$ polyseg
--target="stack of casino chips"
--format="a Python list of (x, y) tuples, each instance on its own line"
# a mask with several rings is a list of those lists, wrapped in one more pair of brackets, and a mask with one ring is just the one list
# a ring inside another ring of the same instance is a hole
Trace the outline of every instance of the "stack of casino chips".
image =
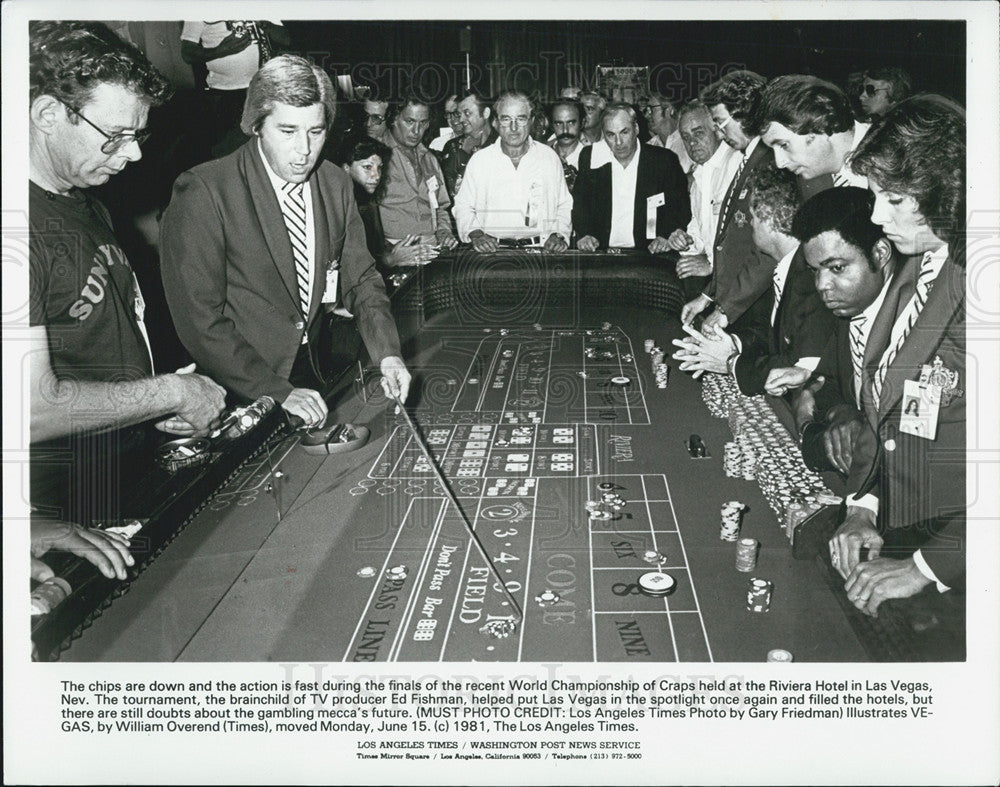
[(662, 349), (656, 346), (655, 346), (650, 350), (652, 371), (655, 373), (658, 367), (663, 363), (664, 353)]
[[(792, 502), (807, 507), (816, 503), (826, 505), (839, 503), (820, 475), (805, 466), (799, 447), (762, 396), (748, 397), (741, 394), (733, 378), (720, 375), (704, 375), (701, 395), (713, 416), (726, 418), (733, 431), (737, 450), (726, 454), (724, 469), (728, 477), (742, 477), (750, 481), (755, 477), (770, 508), (774, 511), (779, 525), (787, 530), (786, 513)], [(752, 467), (745, 455), (748, 451), (755, 455)]]
[(773, 587), (773, 583), (768, 580), (753, 577), (750, 581), (747, 593), (747, 610), (751, 612), (760, 613), (764, 613), (769, 612)]
[(741, 538), (737, 544), (735, 565), (738, 571), (746, 573), (753, 571), (756, 566), (758, 543), (756, 539), (750, 538)]
[(669, 378), (669, 368), (667, 364), (662, 362), (655, 364), (654, 369), (655, 378), (657, 387), (664, 390), (667, 387)]
[(724, 444), (724, 455), (723, 464), (725, 475), (731, 478), (739, 478), (742, 474), (742, 454), (739, 445), (736, 441), (731, 441)]
[(738, 538), (745, 506), (741, 503), (737, 501), (729, 501), (722, 506), (721, 513), (720, 540), (731, 542), (736, 542)]

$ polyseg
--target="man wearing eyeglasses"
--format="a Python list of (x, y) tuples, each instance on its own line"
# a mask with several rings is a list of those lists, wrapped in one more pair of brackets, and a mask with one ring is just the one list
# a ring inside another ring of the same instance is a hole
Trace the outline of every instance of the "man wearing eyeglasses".
[(377, 99), (365, 99), (364, 104), (366, 131), (369, 136), (385, 145), (389, 146), (390, 133), (387, 120), (389, 105), (388, 101)]
[(648, 141), (649, 145), (669, 149), (677, 155), (681, 167), (685, 174), (689, 174), (694, 164), (686, 150), (678, 128), (678, 113), (670, 100), (660, 93), (652, 93), (642, 107), (643, 114), (649, 125), (649, 129), (652, 135)]
[(449, 194), (454, 201), (462, 182), (466, 167), (473, 154), (482, 148), (495, 142), (498, 136), (492, 123), (493, 111), (488, 99), (472, 91), (467, 91), (458, 103), (457, 109), (460, 115), (462, 133), (445, 144), (442, 157), (442, 167)]
[(494, 107), (500, 138), (493, 144), (475, 153), (468, 162), (462, 184), (455, 198), (454, 215), (461, 240), (471, 242), (478, 253), (496, 252), (502, 246), (543, 246), (548, 251), (559, 252), (567, 249), (571, 230), (572, 198), (567, 188), (560, 158), (549, 146), (531, 138), (532, 106), (528, 97), (520, 92), (511, 91), (501, 95)]
[(441, 129), (441, 133), (428, 145), (429, 149), (439, 153), (443, 152), (445, 144), (451, 139), (461, 135), (463, 130), (463, 126), (460, 112), (458, 108), (458, 96), (454, 94), (448, 97), (443, 106), (444, 114), (448, 127)]
[[(125, 578), (125, 567), (131, 564), (126, 542), (97, 530), (88, 530), (75, 523), (115, 519), (134, 459), (152, 449), (146, 426), (155, 421), (159, 430), (185, 435), (203, 434), (215, 426), (224, 404), (224, 390), (207, 377), (193, 372), (156, 375), (144, 321), (144, 303), (135, 275), (115, 235), (107, 209), (86, 190), (104, 183), (142, 156), (139, 145), (145, 138), (149, 107), (164, 103), (170, 86), (137, 49), (121, 41), (100, 23), (34, 22), (30, 26), (29, 185), (29, 326), (27, 334), (31, 398), (31, 502), (39, 511), (32, 515), (32, 542), (36, 557), (52, 546), (85, 556), (108, 577)], [(36, 561), (32, 573), (38, 580), (50, 577), (52, 572)]]

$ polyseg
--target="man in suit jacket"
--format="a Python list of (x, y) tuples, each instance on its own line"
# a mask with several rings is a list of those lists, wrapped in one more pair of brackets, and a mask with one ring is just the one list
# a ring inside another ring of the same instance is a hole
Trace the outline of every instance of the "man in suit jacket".
[(682, 370), (702, 370), (733, 375), (745, 395), (762, 395), (769, 370), (794, 365), (806, 374), (816, 367), (833, 327), (834, 317), (821, 301), (792, 228), (800, 198), (796, 178), (772, 166), (757, 168), (750, 181), (749, 206), (754, 240), (759, 252), (779, 261), (772, 280), (775, 295), (764, 299), (774, 304), (766, 327), (749, 326), (728, 334), (715, 330), (702, 333), (689, 329), (690, 338), (673, 341), (681, 349), (673, 356), (680, 361)]
[(579, 250), (590, 251), (606, 247), (647, 248), (653, 253), (669, 250), (667, 239), (675, 229), (686, 227), (690, 219), (690, 204), (687, 193), (687, 182), (676, 155), (670, 150), (639, 143), (639, 129), (634, 108), (623, 104), (610, 104), (602, 115), (603, 139), (580, 152), (579, 171), (574, 187), (572, 220)]
[[(831, 562), (844, 578), (848, 597), (860, 610), (874, 616), (884, 599), (910, 597), (934, 582), (939, 592), (964, 585), (966, 533), (965, 500), (965, 259), (959, 244), (965, 215), (965, 111), (941, 96), (919, 96), (897, 104), (862, 142), (853, 158), (852, 169), (867, 177), (875, 198), (872, 217), (901, 255), (911, 256), (906, 283), (896, 298), (886, 297), (866, 348), (861, 397), (866, 424), (855, 442), (845, 520), (829, 543)], [(910, 554), (900, 559), (880, 556), (884, 543), (906, 547)], [(861, 560), (861, 549), (868, 548), (867, 560)], [(911, 413), (916, 399), (919, 416)]]
[(706, 88), (701, 95), (702, 102), (709, 107), (717, 132), (726, 143), (743, 154), (743, 160), (724, 197), (714, 242), (713, 274), (703, 292), (684, 306), (681, 313), (682, 324), (689, 324), (712, 304), (716, 305), (716, 312), (707, 318), (710, 327), (717, 325), (721, 328), (734, 325), (743, 317), (741, 326), (766, 326), (768, 312), (773, 304), (767, 302), (766, 294), (771, 288), (772, 275), (777, 261), (758, 252), (753, 242), (749, 216), (749, 178), (755, 169), (773, 161), (770, 149), (763, 145), (755, 130), (755, 108), (766, 82), (762, 76), (748, 71), (733, 71)]
[[(803, 456), (809, 466), (819, 470), (836, 470), (848, 475), (851, 466), (853, 442), (862, 428), (860, 409), (860, 384), (866, 356), (870, 362), (876, 351), (877, 340), (869, 345), (868, 337), (879, 334), (879, 312), (884, 303), (895, 303), (906, 288), (906, 274), (895, 275), (897, 267), (893, 249), (881, 229), (870, 220), (874, 196), (865, 189), (849, 187), (824, 191), (807, 201), (797, 213), (791, 230), (800, 242), (813, 287), (830, 317), (826, 331), (828, 339), (810, 384), (793, 398)], [(779, 396), (811, 379), (808, 368), (773, 369), (764, 386), (768, 393)]]
[(278, 56), (264, 65), (251, 81), (241, 126), (252, 139), (230, 156), (201, 165), (179, 176), (161, 227), (162, 272), (168, 303), (180, 338), (199, 365), (233, 393), (248, 400), (267, 394), (310, 426), (322, 423), (328, 409), (317, 389), (322, 381), (316, 351), (325, 305), (354, 316), (372, 359), (380, 363), (385, 393), (405, 398), (411, 378), (400, 356), (398, 337), (381, 278), (366, 247), (364, 228), (353, 198), (351, 178), (329, 162), (317, 163), (335, 111), (333, 86), (325, 72), (300, 56)]

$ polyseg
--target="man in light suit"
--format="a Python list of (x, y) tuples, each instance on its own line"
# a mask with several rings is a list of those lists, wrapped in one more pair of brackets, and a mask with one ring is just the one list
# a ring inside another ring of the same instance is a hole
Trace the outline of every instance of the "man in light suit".
[(380, 364), (386, 394), (405, 399), (411, 378), (400, 356), (399, 341), (381, 278), (366, 247), (364, 228), (355, 203), (350, 177), (330, 163), (318, 160), (335, 113), (335, 93), (327, 73), (303, 58), (284, 55), (267, 62), (251, 80), (241, 126), (252, 139), (232, 155), (198, 166), (179, 177), (161, 227), (162, 276), (177, 333), (197, 363), (232, 393), (247, 400), (268, 394), (311, 427), (324, 421), (328, 410), (317, 388), (323, 384), (317, 348), (325, 308), (354, 316), (372, 359)]
[[(756, 107), (766, 82), (762, 76), (748, 71), (733, 71), (702, 91), (701, 100), (709, 108), (718, 134), (724, 142), (742, 153), (743, 159), (724, 197), (714, 241), (714, 260), (712, 277), (700, 295), (685, 304), (681, 314), (681, 323), (690, 324), (698, 315), (714, 304), (715, 310), (705, 321), (710, 326), (743, 328), (752, 325), (766, 326), (771, 305), (766, 297), (777, 261), (758, 252), (753, 242), (749, 213), (749, 178), (755, 169), (774, 160), (771, 152), (756, 134)], [(735, 325), (743, 317), (743, 323)]]
[(675, 229), (686, 227), (691, 215), (686, 178), (675, 154), (671, 150), (638, 143), (639, 130), (634, 109), (625, 104), (611, 104), (605, 109), (602, 119), (603, 139), (580, 152), (578, 173), (573, 192), (573, 225), (578, 238), (577, 247), (585, 252), (607, 247), (648, 248), (653, 253), (670, 250), (667, 240)]

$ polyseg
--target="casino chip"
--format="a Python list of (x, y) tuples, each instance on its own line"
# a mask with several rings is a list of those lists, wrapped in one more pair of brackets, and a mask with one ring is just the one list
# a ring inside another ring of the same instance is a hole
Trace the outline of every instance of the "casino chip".
[(560, 600), (560, 596), (556, 593), (547, 589), (535, 596), (536, 603), (543, 607), (551, 606)]
[(676, 581), (671, 575), (658, 571), (653, 571), (642, 574), (639, 578), (638, 582), (640, 591), (646, 595), (656, 597), (662, 597), (670, 594), (676, 589)]
[(506, 638), (516, 630), (516, 621), (510, 618), (498, 620), (490, 620), (479, 629), (480, 633), (484, 633), (496, 639)]
[(646, 550), (643, 556), (643, 560), (648, 563), (658, 565), (667, 561), (666, 556), (661, 552), (654, 550)]
[(767, 662), (784, 663), (789, 663), (793, 662), (793, 657), (790, 651), (782, 649), (771, 649), (767, 655)]
[(631, 381), (630, 378), (623, 376), (617, 376), (612, 378), (611, 377), (611, 382), (617, 385), (622, 386), (628, 385)]
[(359, 577), (365, 578), (369, 578), (374, 577), (376, 573), (376, 569), (370, 566), (366, 566), (361, 568), (356, 572)]
[(387, 578), (401, 581), (406, 579), (407, 575), (407, 567), (404, 565), (398, 565), (387, 570), (386, 574)]

